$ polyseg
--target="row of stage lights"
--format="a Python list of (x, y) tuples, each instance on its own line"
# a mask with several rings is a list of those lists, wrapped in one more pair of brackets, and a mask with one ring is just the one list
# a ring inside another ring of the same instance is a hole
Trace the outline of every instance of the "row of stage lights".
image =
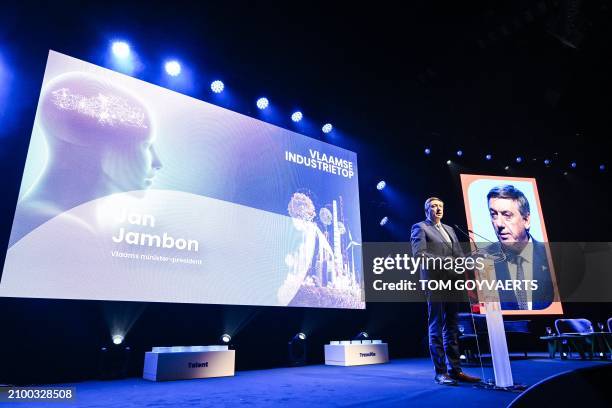
[[(120, 345), (122, 344), (124, 340), (124, 336), (121, 334), (115, 334), (111, 336), (112, 341), (114, 345)], [(229, 344), (232, 338), (230, 334), (224, 333), (219, 339), (221, 343), (225, 344)], [(303, 340), (305, 339), (305, 335), (303, 333), (299, 333), (299, 335), (304, 337), (299, 337)]]
[[(382, 191), (386, 186), (386, 182), (383, 180), (382, 180), (377, 183), (376, 187), (378, 191)], [(385, 226), (389, 221), (389, 218), (386, 216), (384, 216), (380, 221), (379, 223), (381, 227)], [(428, 150), (430, 149), (425, 149)]]
[[(386, 181), (382, 180), (377, 183), (376, 187), (378, 191), (383, 191), (386, 187)], [(379, 222), (381, 227), (386, 225), (389, 221), (389, 217), (385, 216)], [(543, 162), (546, 167), (551, 165), (552, 161), (546, 158)], [(519, 164), (523, 162), (523, 156), (519, 156), (514, 160)], [(569, 166), (573, 169), (577, 169), (577, 162), (572, 161)], [(493, 159), (492, 154), (485, 154), (485, 160), (489, 161)], [(602, 172), (606, 170), (605, 164), (600, 164), (598, 169)], [(431, 154), (431, 148), (425, 148), (424, 152), (426, 156)], [(455, 154), (459, 157), (463, 156), (463, 150), (458, 150)], [(446, 163), (447, 165), (451, 165), (452, 161), (449, 159)], [(504, 169), (509, 171), (510, 167), (509, 166), (505, 166)], [(568, 175), (567, 170), (563, 175)]]
[[(124, 336), (121, 334), (114, 334), (111, 338), (114, 345), (121, 345), (124, 340)], [(220, 336), (219, 341), (224, 344), (229, 344), (233, 338), (230, 334), (225, 333)], [(306, 335), (302, 332), (295, 335), (291, 340), (297, 340), (302, 341), (306, 340)], [(366, 332), (362, 332), (358, 335), (365, 335), (366, 340), (368, 336)]]
[[(521, 164), (524, 160), (523, 156), (518, 156), (514, 159), (517, 164)], [(486, 161), (491, 161), (493, 158), (493, 154), (487, 153), (484, 157)], [(576, 169), (578, 165), (576, 161), (572, 161), (569, 165), (569, 168)], [(431, 155), (432, 151), (431, 148), (424, 148), (424, 154), (428, 156)], [(552, 160), (548, 159), (544, 159), (543, 164), (548, 167), (552, 164)], [(456, 150), (456, 157), (462, 157), (464, 153), (463, 150)], [(599, 164), (599, 170), (603, 172), (606, 168), (605, 164)], [(451, 165), (453, 160), (448, 159), (446, 162), (447, 165)], [(509, 170), (511, 166), (507, 165), (503, 168), (506, 170)]]
[[(118, 345), (122, 344), (124, 340), (124, 336), (120, 334), (116, 334), (112, 336), (112, 340), (113, 344)], [(219, 337), (220, 342), (225, 344), (229, 344), (232, 339), (231, 334), (224, 333)], [(355, 336), (353, 340), (369, 340), (369, 335), (366, 331), (362, 331)], [(303, 332), (299, 332), (293, 336), (291, 340), (294, 341), (298, 340), (301, 341), (305, 341), (307, 336)]]
[[(293, 342), (304, 342), (307, 338), (306, 333), (300, 332), (291, 337), (290, 344)], [(370, 336), (368, 332), (364, 331), (361, 331), (352, 339), (357, 340), (369, 340)], [(114, 345), (121, 345), (124, 340), (124, 336), (120, 334), (116, 334), (112, 336), (112, 341)], [(225, 333), (219, 337), (220, 342), (224, 344), (229, 344), (232, 339), (232, 335)]]
[[(127, 60), (131, 58), (132, 54), (130, 45), (124, 41), (114, 41), (111, 46), (111, 50), (114, 57), (119, 60)], [(175, 59), (164, 61), (164, 69), (167, 75), (171, 77), (178, 77), (182, 71), (182, 67), (179, 61)], [(221, 94), (225, 89), (225, 85), (222, 81), (217, 79), (211, 82), (210, 87), (211, 91), (216, 94)], [(256, 107), (262, 111), (268, 108), (271, 102), (265, 97), (260, 97), (256, 102)], [(302, 121), (304, 117), (303, 113), (300, 111), (296, 111), (291, 114), (290, 118), (294, 123), (298, 123)], [(321, 127), (321, 131), (325, 134), (329, 134), (333, 129), (333, 125), (330, 123), (326, 123)]]

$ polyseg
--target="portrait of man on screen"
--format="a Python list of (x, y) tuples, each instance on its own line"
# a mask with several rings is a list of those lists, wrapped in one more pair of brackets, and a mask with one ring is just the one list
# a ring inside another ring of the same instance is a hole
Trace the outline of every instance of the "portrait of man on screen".
[(492, 227), (499, 242), (490, 245), (490, 250), (505, 254), (505, 261), (495, 263), (495, 274), (497, 280), (529, 281), (537, 281), (537, 290), (520, 288), (511, 291), (505, 290), (499, 292), (502, 309), (509, 310), (538, 310), (547, 308), (553, 300), (553, 288), (548, 258), (545, 243), (536, 241), (530, 232), (531, 224), (531, 211), (529, 201), (523, 192), (510, 184), (502, 184), (491, 188), (487, 194), (486, 198)]

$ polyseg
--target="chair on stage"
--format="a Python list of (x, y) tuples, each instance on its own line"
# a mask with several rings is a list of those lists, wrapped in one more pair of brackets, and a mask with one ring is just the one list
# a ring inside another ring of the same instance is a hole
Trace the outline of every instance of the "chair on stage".
[(593, 334), (592, 351), (593, 354), (598, 353), (600, 358), (608, 358), (612, 359), (612, 317), (607, 320), (606, 328), (602, 323), (598, 323), (599, 331)]
[[(479, 355), (480, 348), (480, 355), (490, 351), (488, 339), (486, 316), (481, 314), (459, 313), (458, 317), (459, 335), (459, 341), (461, 352), (465, 357), (468, 363), (476, 362)], [(527, 347), (531, 340), (532, 333), (531, 333), (529, 320), (509, 320), (504, 322), (504, 326), (508, 342), (508, 346), (521, 351), (525, 357), (528, 357)]]
[(561, 346), (561, 357), (562, 359), (566, 357), (564, 350), (567, 346), (567, 354), (571, 357), (572, 350), (577, 351), (582, 360), (586, 358), (585, 350), (589, 350), (589, 358), (593, 358), (593, 346), (594, 348), (593, 335), (594, 331), (592, 323), (587, 319), (580, 318), (576, 319), (557, 319), (555, 322), (555, 326)]
[(533, 342), (533, 334), (531, 328), (531, 320), (508, 320), (504, 322), (504, 326), (508, 343), (512, 350), (523, 353), (526, 359), (528, 356), (528, 349)]

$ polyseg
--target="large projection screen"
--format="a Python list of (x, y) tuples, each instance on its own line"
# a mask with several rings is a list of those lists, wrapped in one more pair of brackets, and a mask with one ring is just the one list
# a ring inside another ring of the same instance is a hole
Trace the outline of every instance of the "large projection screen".
[[(545, 223), (535, 178), (506, 177), (465, 174), (460, 174), (468, 227), (472, 231), (471, 236), (474, 245), (491, 253), (505, 254), (503, 258), (494, 264), (494, 279), (517, 279), (516, 255), (522, 256), (521, 266), (527, 279), (538, 281), (538, 290), (525, 294), (527, 302), (520, 303), (516, 300), (518, 295), (514, 293), (505, 293), (500, 299), (503, 313), (508, 315), (553, 314), (562, 314), (562, 309)], [(526, 239), (525, 246), (516, 243), (522, 239)], [(516, 248), (520, 248), (520, 254), (513, 254)]]
[(0, 296), (15, 297), (344, 308), (364, 308), (357, 162), (355, 153), (231, 111), (50, 50), (6, 257), (0, 281)]

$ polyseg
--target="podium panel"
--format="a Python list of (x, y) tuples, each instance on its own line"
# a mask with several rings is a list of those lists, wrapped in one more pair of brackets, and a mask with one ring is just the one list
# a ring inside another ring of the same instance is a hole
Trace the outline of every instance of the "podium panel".
[(362, 365), (387, 363), (389, 361), (388, 354), (388, 345), (385, 343), (380, 343), (358, 344), (353, 343), (351, 344), (328, 344), (324, 346), (325, 356), (325, 365), (351, 366)]
[(144, 379), (152, 381), (163, 381), (230, 376), (235, 375), (235, 350), (222, 349), (210, 350), (206, 350), (192, 351), (156, 351), (146, 352), (143, 374)]

